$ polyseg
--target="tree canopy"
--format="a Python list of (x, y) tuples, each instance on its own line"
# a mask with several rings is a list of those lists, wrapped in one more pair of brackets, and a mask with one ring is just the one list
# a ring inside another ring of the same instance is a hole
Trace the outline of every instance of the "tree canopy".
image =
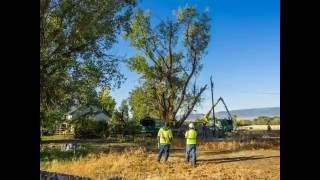
[[(128, 61), (130, 69), (140, 74), (143, 81), (143, 85), (135, 90), (131, 92), (131, 103), (138, 99), (137, 94), (147, 91), (145, 98), (151, 98), (148, 100), (141, 99), (141, 105), (144, 102), (151, 102), (155, 105), (146, 111), (158, 111), (159, 117), (163, 120), (174, 124), (179, 127), (192, 111), (195, 106), (200, 102), (201, 95), (208, 85), (199, 87), (196, 83), (196, 78), (201, 70), (202, 66), (201, 60), (205, 54), (205, 51), (210, 39), (209, 30), (210, 29), (208, 12), (198, 13), (194, 7), (186, 6), (177, 10), (175, 18), (163, 20), (156, 26), (152, 27), (150, 21), (150, 12), (143, 13), (140, 9), (135, 14), (125, 37), (130, 41), (130, 45), (140, 51)], [(135, 112), (136, 115), (141, 116), (143, 112)], [(176, 119), (178, 113), (182, 114), (180, 119)], [(140, 104), (136, 102), (133, 104)]]
[(116, 107), (116, 103), (115, 101), (110, 95), (110, 90), (106, 88), (105, 88), (99, 93), (98, 98), (100, 107), (102, 108), (104, 112), (106, 112), (109, 117), (111, 117), (114, 111), (115, 105)]
[(138, 121), (148, 116), (149, 117), (158, 118), (160, 115), (160, 113), (153, 99), (153, 92), (150, 86), (145, 85), (141, 85), (141, 86), (134, 89), (130, 92), (128, 101), (130, 106), (130, 110), (132, 113), (132, 118), (137, 121)]
[(92, 102), (97, 103), (97, 87), (103, 88), (104, 87), (119, 87), (125, 77), (119, 71), (118, 64), (122, 58), (112, 54), (108, 51), (116, 41), (118, 35), (122, 30), (127, 28), (132, 14), (132, 10), (135, 5), (135, 0), (118, 0), (116, 4), (113, 0), (92, 0), (88, 1), (82, 0), (40, 0), (40, 105), (41, 119), (48, 117), (44, 114), (55, 111), (67, 111), (68, 108), (75, 104), (81, 105), (88, 104)]

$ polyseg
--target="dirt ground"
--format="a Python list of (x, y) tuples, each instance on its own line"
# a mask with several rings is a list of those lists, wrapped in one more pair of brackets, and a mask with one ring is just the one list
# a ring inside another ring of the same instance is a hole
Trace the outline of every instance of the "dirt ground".
[(75, 161), (61, 162), (54, 161), (41, 164), (41, 170), (64, 173), (69, 174), (90, 177), (96, 179), (106, 179), (106, 177), (117, 176), (122, 177), (125, 179), (241, 179), (280, 179), (280, 150), (265, 150), (262, 149), (258, 150), (246, 150), (226, 153), (222, 152), (219, 153), (207, 151), (201, 151), (197, 152), (198, 158), (197, 166), (194, 168), (189, 164), (184, 163), (184, 152), (175, 152), (171, 154), (167, 163), (157, 163), (155, 159), (156, 157), (156, 153), (152, 153), (141, 150), (135, 150), (119, 153), (115, 152), (106, 154), (94, 155)]

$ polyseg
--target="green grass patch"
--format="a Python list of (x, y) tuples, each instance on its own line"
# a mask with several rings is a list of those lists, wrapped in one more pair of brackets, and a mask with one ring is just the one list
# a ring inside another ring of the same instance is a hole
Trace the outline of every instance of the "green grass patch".
[(78, 159), (78, 158), (86, 156), (90, 151), (89, 147), (86, 145), (80, 145), (77, 149), (68, 151), (62, 151), (61, 148), (57, 147), (41, 147), (40, 150), (40, 161), (49, 161), (56, 160), (61, 161)]
[(42, 136), (41, 139), (43, 141), (58, 140), (64, 140), (73, 139), (75, 138), (71, 135), (53, 135), (51, 136)]

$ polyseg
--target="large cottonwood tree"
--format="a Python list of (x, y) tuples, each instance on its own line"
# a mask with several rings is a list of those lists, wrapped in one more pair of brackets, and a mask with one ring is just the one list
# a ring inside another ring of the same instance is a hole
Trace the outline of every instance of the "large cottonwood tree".
[[(129, 67), (134, 71), (141, 75), (142, 80), (144, 81), (143, 86), (149, 86), (153, 95), (152, 97), (154, 104), (158, 110), (162, 120), (172, 123), (178, 127), (182, 124), (195, 107), (200, 101), (201, 95), (208, 85), (197, 87), (195, 80), (201, 69), (202, 65), (201, 61), (203, 57), (210, 38), (209, 31), (210, 27), (208, 13), (198, 13), (194, 7), (188, 6), (183, 7), (176, 12), (175, 18), (163, 20), (156, 26), (152, 27), (150, 21), (150, 13), (139, 10), (135, 13), (129, 29), (126, 34), (126, 38), (130, 41), (131, 46), (140, 51), (128, 61)], [(181, 118), (177, 118), (179, 113)]]

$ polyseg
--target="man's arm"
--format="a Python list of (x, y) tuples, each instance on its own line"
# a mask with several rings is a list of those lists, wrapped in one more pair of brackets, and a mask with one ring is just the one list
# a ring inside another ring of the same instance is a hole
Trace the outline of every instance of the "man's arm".
[(158, 144), (158, 149), (160, 146), (160, 139), (161, 133), (161, 129), (159, 129), (157, 138)]

